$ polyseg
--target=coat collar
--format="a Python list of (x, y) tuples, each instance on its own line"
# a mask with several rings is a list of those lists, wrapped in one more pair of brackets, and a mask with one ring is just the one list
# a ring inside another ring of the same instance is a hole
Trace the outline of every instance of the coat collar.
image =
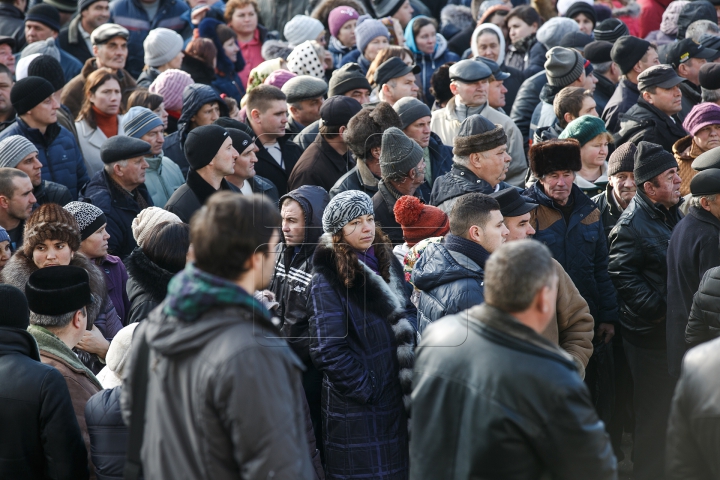
[(220, 189), (216, 190), (199, 175), (192, 167), (188, 172), (187, 181), (188, 186), (196, 196), (201, 205), (204, 205), (210, 196), (218, 191), (225, 190), (235, 191), (224, 178), (221, 182)]
[(713, 226), (720, 231), (720, 221), (711, 213), (707, 211), (702, 208), (691, 206), (688, 211), (688, 215), (693, 217), (700, 221)]
[(681, 218), (679, 207), (684, 202), (683, 198), (675, 205), (669, 209), (659, 204), (656, 204), (651, 201), (648, 196), (638, 189), (635, 196), (632, 201), (634, 202), (653, 219), (660, 220), (667, 224), (671, 231)]
[(31, 334), (26, 331), (18, 328), (4, 327), (0, 327), (0, 356), (8, 354), (18, 353), (29, 357), (39, 362), (40, 358), (37, 344)]
[[(101, 173), (108, 192), (111, 198), (113, 206), (121, 209), (132, 210), (138, 210), (139, 206), (137, 201), (120, 189), (103, 168)], [(136, 195), (141, 195), (148, 205), (152, 205), (149, 193), (145, 184), (141, 184), (134, 191)]]

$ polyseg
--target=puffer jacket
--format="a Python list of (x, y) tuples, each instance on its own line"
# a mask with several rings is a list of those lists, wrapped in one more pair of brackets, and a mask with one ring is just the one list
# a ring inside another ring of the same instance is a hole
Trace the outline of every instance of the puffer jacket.
[(720, 336), (720, 295), (718, 295), (720, 284), (720, 267), (715, 267), (706, 271), (702, 278), (697, 291), (693, 297), (691, 309), (685, 333), (685, 339), (688, 349), (700, 344), (711, 340)]
[(644, 100), (640, 98), (634, 106), (629, 109), (625, 115), (621, 117), (621, 124), (619, 132), (615, 136), (615, 144), (619, 145), (628, 141), (637, 144), (641, 141), (659, 144), (669, 153), (673, 153), (673, 145), (687, 134), (676, 114), (672, 118)]
[(147, 157), (145, 159), (149, 166), (146, 170), (145, 185), (152, 199), (154, 205), (165, 205), (174, 192), (186, 181), (178, 165), (170, 159), (160, 154), (159, 156)]
[(152, 310), (160, 304), (166, 296), (168, 285), (174, 274), (151, 261), (138, 246), (125, 261), (128, 274), (128, 280), (126, 286), (127, 294), (130, 304), (128, 315), (127, 324), (138, 322), (146, 319)]
[[(441, 177), (437, 178), (433, 186), (432, 193), (430, 197), (430, 204), (438, 207), (449, 214), (457, 198), (467, 193), (474, 192), (484, 193), (489, 195), (495, 191), (495, 188), (485, 181), (476, 176), (473, 172), (466, 167), (454, 163), (450, 171)], [(511, 185), (500, 181), (498, 191), (507, 188), (511, 188)]]
[(641, 191), (637, 191), (635, 196), (623, 213), (610, 234), (610, 242), (608, 272), (618, 294), (619, 318), (623, 328), (622, 333), (624, 339), (634, 345), (645, 348), (666, 349), (667, 275), (667, 249), (672, 232), (682, 216), (678, 209), (679, 204), (669, 209), (655, 204)]
[(68, 188), (73, 199), (77, 199), (80, 190), (89, 180), (81, 151), (73, 135), (66, 129), (56, 123), (48, 126), (44, 135), (37, 129), (29, 127), (19, 116), (14, 123), (0, 133), (0, 140), (13, 135), (20, 135), (31, 141), (38, 150), (38, 158), (42, 164), (42, 179), (53, 181)]
[(150, 30), (157, 28), (167, 28), (189, 37), (190, 32), (185, 30), (190, 27), (185, 20), (181, 18), (182, 14), (189, 10), (189, 6), (181, 0), (160, 0), (155, 18), (150, 19), (140, 0), (116, 0), (110, 7), (110, 22), (119, 24), (131, 31), (128, 40), (128, 56), (125, 68), (136, 79), (140, 74), (144, 65), (144, 50), (143, 43)]
[(33, 194), (35, 197), (38, 205), (42, 205), (46, 203), (55, 203), (64, 206), (72, 201), (72, 196), (68, 188), (55, 182), (44, 180), (39, 185), (33, 189)]

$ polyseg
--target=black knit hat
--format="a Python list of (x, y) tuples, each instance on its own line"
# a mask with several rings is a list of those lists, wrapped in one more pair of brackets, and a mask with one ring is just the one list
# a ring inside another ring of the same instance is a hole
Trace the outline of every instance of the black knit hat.
[(618, 147), (609, 157), (607, 176), (609, 177), (621, 172), (633, 172), (634, 168), (634, 158), (637, 148), (632, 142), (626, 142)]
[(3, 313), (0, 317), (0, 327), (15, 328), (26, 330), (29, 324), (29, 309), (27, 300), (22, 291), (15, 287), (7, 284), (0, 284), (0, 302), (3, 306)]
[(49, 55), (40, 55), (31, 61), (28, 67), (28, 76), (33, 76), (43, 78), (51, 83), (55, 91), (61, 90), (65, 85), (66, 83), (61, 64), (56, 59)]
[(329, 82), (328, 97), (339, 95), (343, 95), (348, 92), (355, 89), (362, 89), (373, 90), (366, 77), (362, 73), (360, 66), (356, 63), (347, 63), (340, 68), (333, 71), (332, 75)]
[(599, 64), (612, 61), (610, 54), (613, 44), (607, 41), (595, 41), (586, 45), (584, 51), (584, 57), (594, 64)]
[(247, 134), (245, 131), (233, 128), (227, 128), (226, 130), (232, 140), (233, 148), (241, 155), (250, 145), (254, 144), (253, 137)]
[(226, 129), (232, 128), (243, 131), (250, 136), (254, 138), (255, 134), (251, 127), (245, 123), (228, 117), (224, 117), (220, 116), (214, 123), (214, 124)]
[(634, 66), (644, 57), (651, 44), (645, 40), (632, 36), (627, 35), (622, 37), (616, 41), (611, 51), (611, 57), (613, 61), (619, 65), (622, 73), (626, 74), (631, 71)]
[(594, 37), (596, 40), (603, 41), (607, 41), (612, 43), (624, 36), (629, 35), (629, 30), (625, 23), (616, 18), (609, 18), (598, 23), (593, 31)]
[(485, 152), (507, 144), (507, 136), (502, 126), (493, 124), (490, 120), (480, 115), (471, 115), (464, 120), (461, 125), (457, 135), (454, 140), (453, 154), (459, 156), (468, 156), (473, 153)]
[(74, 266), (57, 266), (37, 270), (31, 274), (25, 287), (25, 294), (27, 298), (30, 311), (40, 315), (57, 316), (76, 311), (92, 303), (92, 299), (88, 273), (85, 269)]
[(634, 158), (634, 175), (636, 185), (640, 186), (671, 168), (678, 168), (677, 161), (673, 155), (665, 150), (660, 145), (649, 142), (641, 141), (638, 146)]
[(565, 13), (565, 17), (573, 19), (579, 14), (583, 14), (590, 19), (593, 23), (593, 29), (597, 22), (596, 12), (592, 5), (583, 1), (577, 1), (570, 6)]
[(191, 167), (196, 171), (208, 165), (213, 159), (218, 152), (229, 135), (225, 129), (217, 125), (212, 124), (198, 127), (190, 131), (185, 142), (184, 151), (187, 160)]
[(552, 139), (541, 143), (534, 144), (530, 149), (528, 155), (531, 169), (537, 178), (541, 178), (544, 176), (553, 172), (569, 170), (576, 172), (582, 169), (580, 146), (578, 141), (574, 139)]
[(43, 78), (30, 76), (16, 82), (13, 86), (10, 94), (11, 102), (17, 114), (21, 116), (41, 103), (55, 92), (53, 85)]
[(29, 9), (26, 15), (25, 21), (35, 21), (43, 24), (57, 32), (59, 32), (61, 27), (60, 22), (60, 16), (57, 8), (46, 3), (39, 3)]

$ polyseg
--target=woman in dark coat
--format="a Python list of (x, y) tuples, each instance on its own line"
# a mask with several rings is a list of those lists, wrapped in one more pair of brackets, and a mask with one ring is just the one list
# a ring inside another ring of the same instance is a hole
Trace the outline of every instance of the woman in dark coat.
[(323, 374), (322, 401), (323, 436), (325, 448), (326, 474), (328, 479), (406, 479), (408, 475), (408, 437), (406, 407), (408, 407), (414, 356), (416, 312), (409, 300), (412, 288), (405, 281), (401, 266), (392, 253), (388, 239), (375, 224), (371, 199), (366, 193), (352, 190), (340, 193), (331, 200), (323, 215), (323, 235), (314, 256), (314, 272), (310, 294), (314, 310), (310, 323), (310, 353), (313, 363)]

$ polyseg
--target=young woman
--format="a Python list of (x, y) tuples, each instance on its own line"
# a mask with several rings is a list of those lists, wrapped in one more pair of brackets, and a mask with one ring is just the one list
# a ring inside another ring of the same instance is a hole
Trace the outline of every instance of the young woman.
[(319, 79), (326, 80), (326, 70), (332, 69), (332, 58), (324, 47), (314, 40), (308, 40), (295, 47), (288, 56), (287, 60), (288, 70), (298, 75), (307, 75), (315, 77)]
[(342, 58), (356, 48), (356, 41), (355, 30), (359, 16), (358, 12), (354, 8), (347, 6), (340, 6), (332, 10), (328, 17), (328, 25), (331, 36), (329, 42), (328, 49), (333, 56), (334, 67), (339, 69), (342, 65)]
[(349, 189), (335, 196), (324, 210), (322, 221), (325, 232), (314, 255), (314, 273), (310, 291), (314, 312), (310, 320), (310, 353), (313, 363), (323, 375), (322, 398), (322, 422), (327, 478), (406, 478), (408, 474), (408, 437), (406, 408), (409, 404), (410, 382), (414, 357), (416, 310), (409, 301), (411, 286), (405, 282), (402, 267), (394, 256), (388, 238), (375, 223), (372, 202), (366, 193)]
[(118, 77), (108, 68), (99, 68), (87, 77), (84, 90), (84, 102), (75, 124), (78, 134), (78, 139), (88, 174), (92, 178), (94, 174), (102, 170), (104, 165), (100, 157), (100, 150), (105, 140), (116, 135), (123, 135), (124, 133), (120, 125), (121, 113), (121, 99), (122, 95)]
[(379, 20), (372, 19), (369, 15), (362, 15), (358, 18), (355, 30), (355, 35), (357, 46), (357, 50), (353, 50), (342, 58), (341, 62), (343, 65), (347, 63), (358, 63), (363, 73), (367, 73), (370, 64), (381, 50), (390, 46), (390, 35), (386, 26)]
[(182, 70), (190, 74), (194, 82), (208, 85), (212, 85), (216, 78), (215, 71), (217, 60), (217, 50), (212, 40), (198, 37), (191, 40), (188, 44), (185, 51), (186, 55), (183, 60), (182, 66)]
[(199, 36), (213, 41), (217, 51), (215, 72), (217, 77), (212, 83), (213, 88), (219, 93), (232, 97), (239, 103), (246, 91), (238, 74), (245, 68), (245, 61), (238, 45), (236, 33), (228, 26), (212, 18), (204, 18), (198, 28)]
[(607, 169), (608, 147), (612, 140), (612, 135), (606, 130), (604, 122), (598, 116), (584, 115), (569, 123), (563, 132), (559, 135), (559, 139), (574, 139), (579, 142), (581, 149), (581, 156), (582, 168), (576, 175), (575, 183), (583, 192), (592, 197), (604, 192), (608, 182)]
[(505, 65), (523, 71), (527, 69), (530, 65), (530, 50), (537, 41), (536, 36), (537, 29), (542, 25), (542, 20), (537, 11), (532, 7), (528, 5), (522, 5), (512, 9), (506, 18), (506, 23), (511, 44), (508, 48)]

